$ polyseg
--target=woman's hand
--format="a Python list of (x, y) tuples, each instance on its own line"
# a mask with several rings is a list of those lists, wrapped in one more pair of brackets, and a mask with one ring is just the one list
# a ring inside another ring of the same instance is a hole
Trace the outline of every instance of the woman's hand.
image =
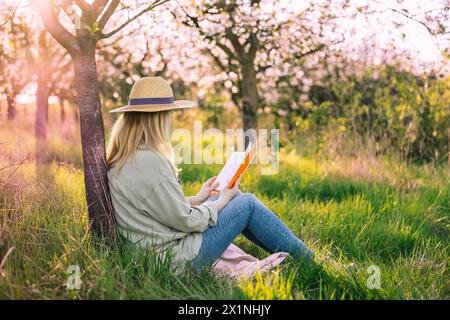
[(242, 175), (236, 182), (232, 188), (228, 188), (228, 186), (223, 189), (220, 191), (220, 195), (218, 200), (214, 201), (214, 203), (216, 206), (218, 211), (221, 211), (223, 207), (224, 207), (235, 197), (240, 193), (239, 188), (240, 183), (242, 178)]
[(213, 191), (218, 187), (219, 183), (215, 182), (217, 177), (218, 176), (216, 176), (207, 180), (202, 186), (200, 190), (196, 196), (188, 197), (188, 199), (191, 205), (197, 205), (202, 203), (206, 201), (210, 196)]

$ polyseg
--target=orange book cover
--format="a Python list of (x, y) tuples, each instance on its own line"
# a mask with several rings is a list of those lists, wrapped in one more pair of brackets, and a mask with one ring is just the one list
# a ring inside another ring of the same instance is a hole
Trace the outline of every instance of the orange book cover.
[(250, 143), (247, 148), (245, 152), (234, 152), (229, 158), (219, 174), (216, 180), (219, 184), (216, 190), (220, 191), (226, 186), (232, 188), (236, 182), (244, 173), (247, 169), (254, 158), (256, 154), (256, 143)]

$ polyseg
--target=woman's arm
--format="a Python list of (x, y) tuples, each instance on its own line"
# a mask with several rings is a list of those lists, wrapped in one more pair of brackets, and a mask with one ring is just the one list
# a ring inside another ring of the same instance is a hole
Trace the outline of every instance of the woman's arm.
[(206, 201), (210, 196), (213, 191), (218, 187), (218, 182), (215, 182), (215, 181), (217, 177), (216, 176), (209, 179), (202, 185), (201, 189), (198, 194), (194, 196), (190, 196), (186, 197), (186, 198), (192, 207), (193, 206), (199, 205)]
[(194, 195), (196, 196), (190, 196), (186, 197), (186, 198), (191, 206), (194, 206), (199, 205), (205, 201), (201, 201), (201, 199), (197, 196), (199, 195)]
[(217, 208), (217, 212), (220, 212), (228, 203), (229, 202), (240, 193), (239, 188), (239, 187), (242, 177), (241, 177), (236, 181), (235, 185), (231, 189), (227, 187), (221, 190), (220, 194), (218, 199), (212, 202), (215, 206)]
[(196, 206), (192, 206), (187, 202), (182, 190), (181, 185), (173, 179), (170, 179), (162, 181), (151, 189), (140, 195), (140, 208), (143, 214), (150, 216), (161, 224), (186, 233), (195, 232), (202, 232), (210, 226), (215, 225), (217, 220), (217, 207), (211, 202), (206, 202)]
[[(236, 196), (240, 193), (239, 187), (242, 177), (240, 177), (235, 184), (231, 189), (227, 187), (222, 190), (219, 195), (218, 199), (210, 202), (216, 207), (218, 212), (219, 212)], [(186, 197), (189, 202), (191, 206), (196, 206), (201, 204), (205, 202), (218, 185), (215, 181), (216, 177), (213, 177), (206, 182), (202, 187), (202, 190), (195, 196)]]

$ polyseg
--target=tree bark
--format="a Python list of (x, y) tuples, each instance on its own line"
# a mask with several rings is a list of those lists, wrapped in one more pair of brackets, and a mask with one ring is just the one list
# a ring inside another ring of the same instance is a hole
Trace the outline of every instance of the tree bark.
[(45, 120), (47, 124), (49, 120), (49, 104), (47, 103), (45, 107)]
[(58, 96), (58, 101), (60, 108), (60, 122), (63, 123), (65, 122), (65, 108), (64, 103), (65, 103), (64, 99), (60, 96)]
[(49, 88), (47, 76), (40, 74), (39, 73), (37, 81), (36, 102), (36, 112), (35, 129), (35, 133), (36, 137), (42, 139), (46, 139), (47, 135), (47, 126), (46, 115), (48, 108)]
[(80, 121), (79, 112), (78, 108), (74, 107), (76, 108), (73, 108), (73, 118), (76, 124), (77, 122), (77, 125)]
[(83, 162), (84, 166), (85, 185), (88, 210), (92, 230), (98, 235), (104, 236), (114, 239), (114, 226), (113, 213), (108, 184), (107, 171), (108, 170), (105, 159), (105, 142), (104, 125), (101, 110), (101, 105), (99, 89), (97, 78), (97, 72), (95, 54), (95, 45), (94, 41), (88, 39), (82, 46), (82, 50), (73, 55), (75, 74), (75, 83), (77, 94), (77, 100), (79, 109)]
[[(259, 102), (256, 74), (254, 67), (252, 63), (248, 63), (243, 65), (242, 72), (242, 105), (243, 127), (245, 132), (249, 129), (257, 129), (257, 109)], [(248, 143), (247, 138), (246, 140), (246, 146)], [(255, 136), (250, 139), (255, 139)]]
[(7, 100), (8, 108), (7, 110), (8, 116), (7, 116), (9, 120), (11, 120), (15, 118), (16, 114), (15, 101), (15, 97), (7, 96)]
[(48, 102), (50, 90), (48, 78), (49, 77), (45, 74), (49, 71), (45, 70), (39, 70), (38, 73), (37, 83), (36, 100), (35, 130), (36, 145), (35, 149), (36, 153), (36, 164), (43, 164), (47, 161), (46, 153), (47, 147), (46, 143), (47, 133), (47, 122)]

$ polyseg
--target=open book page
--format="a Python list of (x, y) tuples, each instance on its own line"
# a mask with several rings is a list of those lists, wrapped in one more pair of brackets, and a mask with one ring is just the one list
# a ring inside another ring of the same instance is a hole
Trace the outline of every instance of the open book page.
[(250, 143), (247, 148), (245, 152), (235, 152), (230, 156), (225, 165), (219, 174), (216, 180), (220, 185), (215, 189), (219, 191), (227, 186), (228, 183), (231, 188), (236, 181), (245, 171), (248, 167), (250, 163), (253, 159), (256, 149), (254, 144)]

